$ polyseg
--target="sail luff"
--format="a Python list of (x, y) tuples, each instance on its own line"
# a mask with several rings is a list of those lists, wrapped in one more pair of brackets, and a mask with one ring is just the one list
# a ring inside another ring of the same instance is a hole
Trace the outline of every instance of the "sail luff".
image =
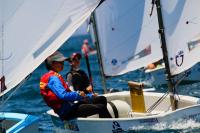
[(91, 18), (92, 16), (92, 21), (94, 33), (95, 39), (97, 41), (95, 41), (97, 49), (97, 51), (98, 61), (100, 66), (100, 70), (102, 81), (102, 87), (104, 91), (105, 95), (107, 92), (106, 81), (104, 71), (103, 65), (101, 52), (99, 44), (100, 44), (98, 34), (98, 30), (96, 24), (95, 12), (93, 12)]

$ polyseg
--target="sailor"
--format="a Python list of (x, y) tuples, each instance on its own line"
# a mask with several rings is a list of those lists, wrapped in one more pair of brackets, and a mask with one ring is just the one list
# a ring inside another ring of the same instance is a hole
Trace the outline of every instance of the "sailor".
[(90, 47), (87, 39), (86, 38), (83, 42), (81, 50), (83, 54), (88, 54), (93, 51), (95, 50), (91, 47)]
[(68, 58), (69, 64), (70, 62), (71, 69), (66, 75), (67, 80), (68, 84), (69, 85), (71, 90), (78, 91), (82, 91), (86, 93), (84, 94), (91, 95), (91, 99), (87, 102), (94, 103), (100, 103), (105, 105), (106, 107), (107, 105), (107, 101), (105, 97), (104, 96), (100, 96), (96, 93), (94, 92), (91, 84), (87, 75), (84, 71), (80, 69), (80, 61), (82, 57), (80, 53), (73, 53), (70, 58), (69, 60)]
[(44, 99), (47, 105), (53, 109), (55, 113), (57, 113), (62, 120), (75, 118), (76, 117), (85, 117), (90, 116), (95, 114), (99, 114), (99, 117), (105, 118), (110, 116), (106, 107), (104, 104), (86, 104), (83, 102), (88, 100), (87, 99), (91, 97), (89, 97), (82, 91), (77, 92), (73, 91), (71, 91), (61, 75), (58, 73), (62, 71), (64, 66), (64, 62), (67, 58), (63, 56), (60, 52), (56, 52), (51, 55), (45, 60), (46, 66), (49, 71), (41, 77), (40, 84), (40, 92)]
[(147, 65), (146, 69), (154, 69), (158, 67), (160, 67), (164, 64), (162, 62), (164, 61), (161, 59), (153, 63), (151, 63)]
[(68, 84), (69, 85), (71, 90), (80, 91), (84, 91), (85, 93), (89, 93), (93, 91), (92, 88), (92, 86), (90, 84), (89, 79), (87, 75), (84, 71), (80, 69), (80, 61), (82, 57), (80, 53), (74, 53), (70, 56), (72, 57), (68, 60), (70, 64), (71, 68), (71, 69), (66, 75), (67, 80)]

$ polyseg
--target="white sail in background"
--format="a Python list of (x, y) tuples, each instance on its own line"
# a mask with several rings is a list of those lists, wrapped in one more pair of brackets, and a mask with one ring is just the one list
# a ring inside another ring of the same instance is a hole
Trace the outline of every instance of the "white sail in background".
[(168, 54), (170, 69), (171, 74), (174, 75), (178, 74), (188, 69), (200, 61), (200, 11), (199, 4), (200, 6), (200, 1), (198, 0), (161, 0), (162, 7), (163, 21), (164, 19), (165, 32)]
[[(44, 61), (47, 56), (48, 56), (58, 49), (74, 32), (90, 15), (92, 11), (96, 8), (100, 0), (0, 0), (0, 78), (5, 77), (5, 84), (7, 88), (5, 91), (1, 90), (0, 96), (7, 92), (14, 87)], [(1, 81), (1, 88), (4, 83)]]
[(123, 74), (127, 72), (135, 70), (142, 67), (146, 66), (150, 63), (157, 61), (162, 58), (162, 52), (161, 52), (159, 36), (158, 32), (157, 13), (155, 8), (153, 14), (150, 18), (150, 14), (152, 5), (150, 0), (125, 0), (127, 1), (119, 0), (110, 0), (108, 1), (104, 1), (102, 5), (95, 10), (97, 28), (98, 30), (98, 35), (99, 39), (103, 65), (105, 75), (111, 76)]

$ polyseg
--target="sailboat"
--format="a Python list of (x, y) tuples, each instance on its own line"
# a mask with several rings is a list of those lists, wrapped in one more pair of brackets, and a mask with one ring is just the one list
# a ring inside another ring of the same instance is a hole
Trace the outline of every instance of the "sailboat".
[[(1, 107), (6, 104), (7, 99), (11, 96), (15, 89), (20, 88), (22, 82), (26, 80), (29, 76), (46, 58), (57, 50), (78, 28), (84, 22), (99, 3), (99, 0), (75, 0), (77, 1), (69, 0), (42, 0), (44, 1), (36, 0), (18, 0), (14, 1), (6, 0), (1, 0), (0, 3), (0, 89)], [(21, 113), (7, 112), (0, 112), (0, 132), (13, 132), (11, 133), (20, 132), (30, 133), (33, 132), (35, 133), (38, 132), (38, 126), (39, 118), (35, 116)]]
[[(155, 0), (152, 5), (151, 0), (125, 0), (105, 0), (96, 10), (93, 19), (96, 23), (95, 29), (96, 27), (96, 39), (99, 43), (98, 49), (100, 54), (99, 56), (102, 62), (100, 63), (103, 71), (103, 75), (110, 76), (114, 76), (124, 74), (142, 67), (146, 66), (151, 63), (163, 58), (166, 66), (169, 91), (165, 93), (147, 92), (142, 91), (142, 84), (129, 81), (130, 91), (126, 91), (103, 94), (112, 105), (108, 103), (108, 109), (113, 117), (114, 118), (98, 118), (98, 116), (93, 116), (86, 118), (78, 118), (70, 120), (61, 121), (57, 115), (51, 111), (48, 111), (56, 128), (60, 131), (78, 132), (113, 133), (128, 131), (136, 129), (141, 126), (152, 126), (156, 124), (163, 123), (169, 124), (181, 120), (186, 120), (191, 119), (196, 121), (200, 121), (200, 99), (195, 97), (175, 94), (176, 90), (176, 83), (173, 79), (174, 76), (190, 68), (200, 60), (199, 51), (200, 50), (199, 39), (192, 41), (196, 36), (200, 34), (199, 30), (200, 24), (199, 8), (200, 2), (199, 0), (193, 0), (189, 1), (183, 0), (176, 1), (172, 0)], [(162, 52), (159, 50), (162, 45)], [(191, 49), (187, 46), (191, 45)]]

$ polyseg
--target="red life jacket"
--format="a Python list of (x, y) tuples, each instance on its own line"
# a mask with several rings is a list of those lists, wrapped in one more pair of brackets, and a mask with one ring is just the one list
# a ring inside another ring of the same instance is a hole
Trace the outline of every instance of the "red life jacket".
[(64, 80), (61, 75), (56, 72), (52, 71), (49, 71), (49, 72), (45, 74), (41, 77), (40, 84), (40, 92), (48, 106), (54, 109), (55, 112), (57, 112), (60, 108), (62, 104), (64, 101), (58, 98), (47, 86), (49, 79), (52, 76), (57, 76), (60, 80), (65, 89), (69, 92), (70, 92), (70, 90)]

